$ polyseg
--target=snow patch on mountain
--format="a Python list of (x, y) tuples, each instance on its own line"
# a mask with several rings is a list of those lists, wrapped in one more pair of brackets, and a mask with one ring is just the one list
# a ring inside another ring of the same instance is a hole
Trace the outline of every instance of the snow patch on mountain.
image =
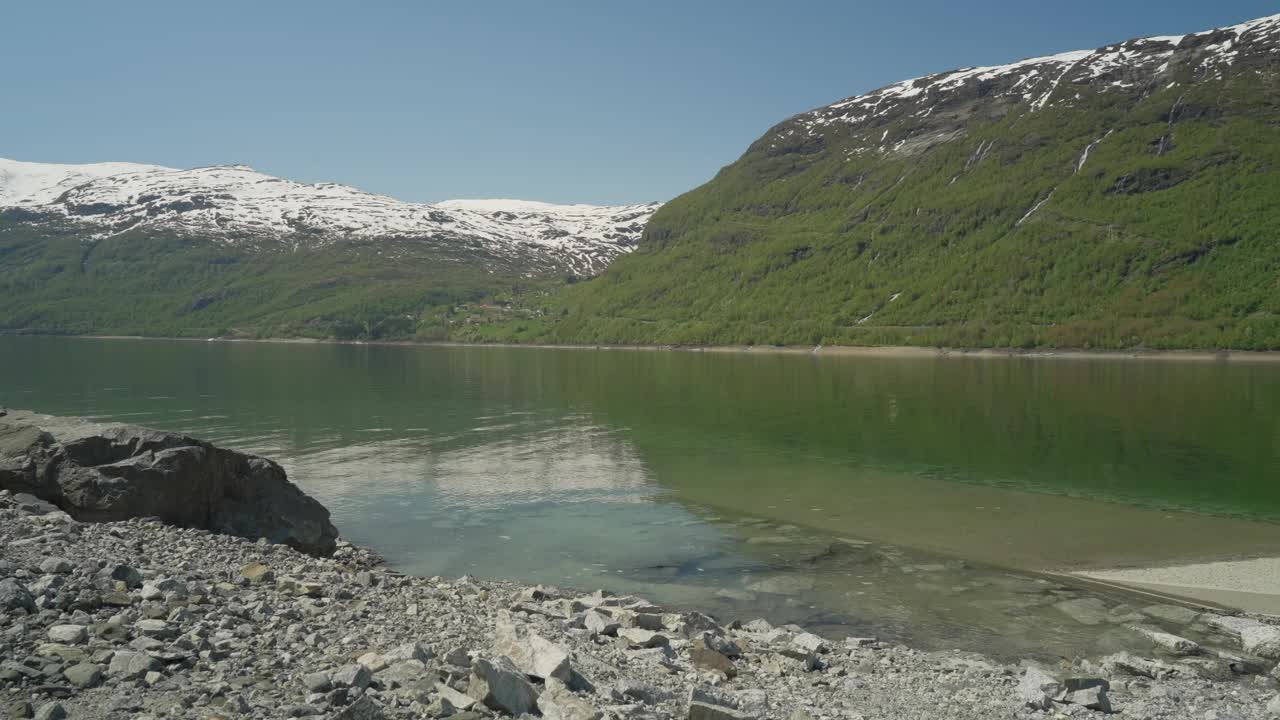
[(114, 162), (87, 164), (52, 164), (24, 162), (0, 158), (0, 207), (11, 206), (38, 206), (53, 202), (63, 193), (81, 184), (105, 177), (140, 172), (168, 171), (164, 167), (132, 163)]
[(1083, 50), (1021, 60), (1003, 65), (965, 68), (903, 81), (799, 115), (781, 126), (769, 146), (772, 151), (795, 142), (794, 137), (818, 137), (833, 125), (865, 126), (879, 137), (879, 143), (867, 146), (887, 153), (903, 147), (900, 140), (895, 142), (881, 126), (901, 117), (923, 119), (958, 98), (1025, 103), (1033, 112), (1057, 102), (1070, 101), (1076, 94), (1068, 88), (1084, 84), (1103, 90), (1154, 88), (1158, 83), (1179, 81), (1174, 77), (1166, 77), (1174, 67), (1190, 71), (1196, 79), (1217, 74), (1246, 57), (1274, 57), (1280, 50), (1280, 14), (1224, 28), (1178, 36), (1160, 36), (1133, 40), (1094, 50)]
[(0, 159), (0, 208), (14, 207), (86, 225), (96, 238), (139, 227), (159, 227), (205, 237), (221, 243), (276, 243), (293, 249), (319, 247), (343, 240), (414, 239), (479, 244), (496, 254), (537, 251), (572, 273), (591, 274), (599, 272), (615, 257), (634, 248), (647, 221), (661, 203), (620, 206), (566, 205), (517, 200), (456, 200), (433, 204), (406, 202), (333, 183), (305, 184), (267, 175), (242, 165), (209, 167), (184, 170), (128, 163), (84, 165), (53, 165)]

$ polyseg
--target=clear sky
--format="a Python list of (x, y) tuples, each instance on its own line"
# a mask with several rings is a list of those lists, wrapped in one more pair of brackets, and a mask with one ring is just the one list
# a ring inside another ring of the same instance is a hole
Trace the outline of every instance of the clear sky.
[(1078, 0), (1050, 3), (1029, 0), (751, 1), (747, 0), (382, 2), (270, 1), (164, 2), (0, 2), (0, 157), (47, 162), (136, 161), (183, 167), (240, 162), (294, 180), (339, 182), (409, 200), (430, 201), (461, 197), (507, 197), (564, 202), (618, 203), (668, 199), (709, 179), (772, 125), (793, 114), (902, 79), (961, 66), (997, 64), (1032, 56), (1098, 46), (1138, 36), (1192, 32), (1280, 12), (1276, 0)]

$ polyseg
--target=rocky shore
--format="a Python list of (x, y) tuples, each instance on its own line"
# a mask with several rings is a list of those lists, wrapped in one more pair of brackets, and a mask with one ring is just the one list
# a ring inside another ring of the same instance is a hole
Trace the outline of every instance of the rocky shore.
[(287, 544), (233, 534), (171, 524), (152, 518), (83, 523), (52, 503), (0, 490), (0, 718), (287, 718), (489, 718), (539, 716), (553, 720), (688, 718), (695, 720), (870, 718), (1009, 718), (1098, 717), (1244, 719), (1280, 717), (1280, 628), (1260, 619), (1210, 615), (1201, 619), (1233, 637), (1234, 652), (1213, 651), (1175, 635), (1153, 632), (1151, 656), (1115, 655), (1096, 662), (1006, 665), (967, 653), (925, 653), (867, 638), (823, 638), (795, 626), (776, 627), (761, 619), (711, 617), (687, 610), (654, 606), (642, 598), (458, 578), (409, 578), (387, 567), (370, 551), (336, 540), (330, 555), (309, 554)]

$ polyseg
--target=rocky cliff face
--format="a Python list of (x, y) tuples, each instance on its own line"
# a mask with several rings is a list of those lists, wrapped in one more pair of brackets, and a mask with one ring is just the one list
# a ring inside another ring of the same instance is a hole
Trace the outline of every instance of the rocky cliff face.
[(0, 415), (0, 489), (29, 494), (50, 502), (80, 521), (112, 521), (151, 516), (175, 525), (282, 543), (312, 554), (332, 553), (338, 535), (326, 509), (287, 480), (284, 470), (271, 460), (222, 448), (182, 435), (126, 425), (99, 425), (83, 421), (12, 411)]

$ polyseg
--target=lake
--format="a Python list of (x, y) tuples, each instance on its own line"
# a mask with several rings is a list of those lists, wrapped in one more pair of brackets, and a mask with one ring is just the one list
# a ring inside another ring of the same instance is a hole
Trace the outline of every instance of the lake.
[(327, 506), (344, 537), (375, 548), (401, 570), (426, 575), (470, 575), (631, 592), (732, 618), (792, 621), (835, 634), (873, 635), (922, 647), (979, 650), (1002, 657), (1071, 657), (1131, 647), (1137, 641), (1126, 625), (1141, 621), (1196, 635), (1194, 621), (1168, 604), (1082, 585), (1046, 572), (1280, 555), (1280, 364), (1133, 360), (864, 356), (394, 346), (0, 337), (0, 405), (173, 429), (279, 460), (297, 483)]

